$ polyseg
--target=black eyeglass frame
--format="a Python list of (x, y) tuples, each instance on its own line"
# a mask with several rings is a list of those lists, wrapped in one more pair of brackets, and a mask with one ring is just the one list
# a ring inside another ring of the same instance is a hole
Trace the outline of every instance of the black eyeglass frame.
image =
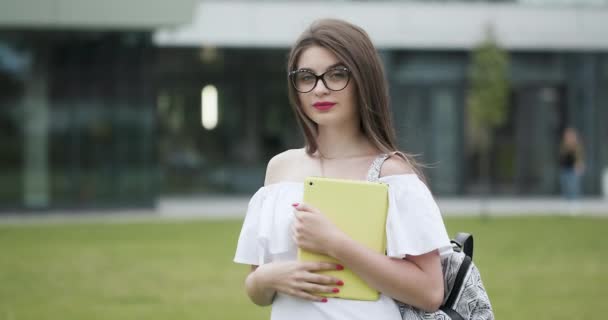
[[(300, 69), (289, 72), (288, 75), (291, 81), (290, 81), (294, 89), (298, 92), (302, 93), (306, 93), (310, 92), (315, 89), (317, 85), (319, 80), (321, 80), (326, 88), (331, 91), (342, 91), (347, 87), (350, 82), (351, 78), (351, 73), (349, 69), (345, 67), (335, 67), (329, 69), (323, 73), (319, 75), (317, 75), (311, 71), (306, 69)], [(345, 71), (348, 77), (347, 81), (343, 88), (336, 90), (329, 88), (324, 78), (325, 74), (332, 71), (337, 71), (335, 70), (340, 70)], [(302, 72), (307, 72), (315, 77), (315, 82), (311, 89), (307, 91), (302, 91), (298, 90), (295, 81), (295, 75)]]

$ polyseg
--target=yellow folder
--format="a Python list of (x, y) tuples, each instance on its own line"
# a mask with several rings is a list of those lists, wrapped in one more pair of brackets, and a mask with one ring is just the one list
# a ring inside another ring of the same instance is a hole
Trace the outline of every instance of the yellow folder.
[[(303, 202), (317, 208), (324, 214), (339, 228), (357, 242), (379, 253), (384, 254), (386, 249), (386, 232), (385, 227), (388, 208), (388, 188), (387, 184), (354, 180), (337, 179), (314, 177), (309, 177), (305, 179)], [(379, 293), (374, 289), (370, 287), (358, 276), (345, 266), (345, 270), (335, 271), (323, 271), (319, 273), (335, 276), (345, 282), (338, 293), (318, 293), (323, 296), (359, 300), (375, 300), (379, 299)], [(298, 259), (302, 261), (325, 261), (335, 263), (341, 263), (330, 257), (298, 249)]]

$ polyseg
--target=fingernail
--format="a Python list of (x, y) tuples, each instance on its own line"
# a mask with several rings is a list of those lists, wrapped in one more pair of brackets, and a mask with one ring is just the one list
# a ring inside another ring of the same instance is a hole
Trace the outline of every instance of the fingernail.
[(294, 207), (296, 207), (300, 204), (298, 203), (293, 203), (292, 206)]
[(344, 284), (345, 283), (341, 280), (340, 280), (335, 283), (339, 286), (343, 286)]
[(336, 269), (339, 270), (343, 270), (344, 268), (345, 267), (339, 264), (337, 266), (336, 264)]
[(323, 298), (321, 301), (321, 302), (326, 303), (328, 301), (327, 298)]
[(341, 291), (337, 288), (333, 288), (332, 291), (334, 293), (338, 293)]

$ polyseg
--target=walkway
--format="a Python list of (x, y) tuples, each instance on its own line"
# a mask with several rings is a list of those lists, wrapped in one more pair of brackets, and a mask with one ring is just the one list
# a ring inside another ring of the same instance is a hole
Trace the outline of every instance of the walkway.
[[(159, 200), (156, 209), (89, 210), (85, 211), (50, 211), (42, 213), (0, 213), (0, 223), (14, 223), (63, 222), (67, 220), (71, 222), (102, 221), (113, 222), (164, 219), (242, 219), (246, 211), (249, 198), (245, 197), (220, 197), (178, 198), (163, 198)], [(483, 214), (490, 216), (521, 215), (576, 215), (608, 217), (608, 199), (598, 198), (587, 198), (572, 202), (556, 198), (490, 198), (486, 199), (474, 198), (438, 198), (437, 202), (444, 216), (477, 216)]]

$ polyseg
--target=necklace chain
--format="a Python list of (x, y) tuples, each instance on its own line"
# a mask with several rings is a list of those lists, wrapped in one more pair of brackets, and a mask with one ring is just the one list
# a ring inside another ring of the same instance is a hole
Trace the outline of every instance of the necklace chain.
[(358, 155), (347, 157), (338, 158), (338, 157), (331, 158), (323, 156), (320, 152), (318, 153), (319, 161), (320, 165), (321, 177), (325, 177), (325, 161), (323, 160), (338, 160), (345, 159), (362, 157), (367, 156), (372, 156), (367, 154), (363, 155)]
[(325, 177), (324, 170), (324, 162), (323, 157), (319, 157), (320, 167), (321, 173), (321, 177)]

